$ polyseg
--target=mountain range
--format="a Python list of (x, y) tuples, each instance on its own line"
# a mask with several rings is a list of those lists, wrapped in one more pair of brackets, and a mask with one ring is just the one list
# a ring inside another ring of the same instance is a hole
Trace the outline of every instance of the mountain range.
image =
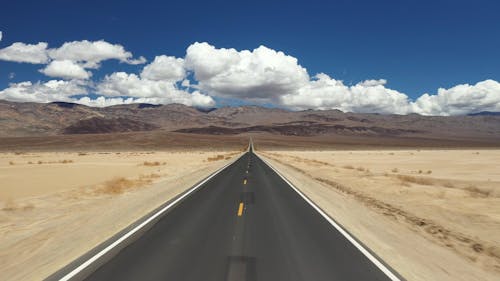
[(211, 135), (234, 135), (246, 133), (265, 133), (276, 135), (311, 137), (318, 136), (368, 136), (449, 139), (483, 139), (491, 141), (500, 140), (500, 116), (492, 113), (466, 116), (423, 116), (415, 114), (405, 115), (391, 115), (356, 113), (345, 113), (338, 110), (316, 110), (292, 111), (283, 109), (254, 106), (225, 107), (207, 110), (203, 110), (180, 104), (157, 105), (139, 104), (119, 105), (99, 108), (70, 103), (58, 102), (44, 104), (40, 103), (21, 103), (0, 101), (0, 137), (30, 137), (83, 134), (100, 134), (145, 131), (162, 131)]

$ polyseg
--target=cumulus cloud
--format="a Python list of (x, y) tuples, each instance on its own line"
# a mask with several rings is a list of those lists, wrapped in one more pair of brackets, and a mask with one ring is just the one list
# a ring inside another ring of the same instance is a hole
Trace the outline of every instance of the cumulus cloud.
[(0, 91), (0, 99), (1, 99), (19, 102), (34, 102), (45, 103), (55, 101), (66, 101), (71, 102), (72, 100), (70, 97), (74, 95), (80, 95), (87, 94), (86, 86), (73, 81), (51, 80), (44, 83), (40, 82), (35, 83), (29, 82), (31, 81), (10, 84), (8, 88)]
[(49, 58), (47, 54), (47, 48), (48, 44), (45, 42), (41, 42), (37, 44), (26, 44), (18, 42), (0, 50), (0, 60), (10, 61), (15, 62), (23, 63), (40, 64), (44, 64), (49, 62)]
[[(413, 102), (406, 94), (387, 87), (387, 80), (383, 79), (362, 81), (354, 85), (346, 85), (341, 81), (322, 73), (311, 77), (305, 68), (299, 64), (297, 58), (275, 50), (262, 46), (252, 50), (242, 50), (218, 48), (207, 43), (194, 43), (188, 47), (184, 58), (161, 55), (140, 70), (140, 74), (117, 72), (107, 75), (96, 85), (90, 80), (92, 73), (88, 70), (98, 68), (103, 61), (112, 59), (129, 64), (142, 64), (147, 61), (142, 57), (136, 58), (121, 45), (109, 43), (103, 40), (97, 41), (84, 40), (64, 43), (60, 48), (47, 49), (47, 43), (29, 44), (17, 43), (0, 50), (0, 60), (23, 62), (35, 64), (48, 64), (39, 71), (48, 76), (67, 80), (53, 80), (46, 82), (26, 82), (10, 84), (8, 88), (0, 92), (0, 99), (43, 102), (56, 101), (71, 101), (93, 106), (105, 106), (140, 102), (161, 104), (172, 103), (179, 103), (196, 106), (215, 106), (214, 97), (219, 97), (244, 100), (252, 102), (271, 103), (293, 109), (337, 109), (349, 112), (376, 113), (394, 113), (398, 114), (417, 113), (425, 115), (457, 115), (483, 111), (500, 111), (500, 83), (493, 80), (485, 80), (473, 85), (465, 84), (452, 87), (448, 89), (440, 88), (436, 94), (423, 94)], [(89, 92), (96, 93), (104, 96), (93, 99), (86, 97), (76, 99), (71, 96)], [(190, 94), (186, 89), (196, 90)]]
[(95, 41), (82, 40), (82, 41), (65, 42), (61, 47), (54, 49), (50, 49), (48, 52), (51, 58), (55, 60), (69, 60), (75, 62), (83, 63), (83, 67), (88, 68), (99, 68), (101, 62), (105, 60), (115, 59), (125, 63), (134, 64), (141, 64), (146, 62), (145, 58), (141, 57), (138, 59), (133, 59), (133, 54), (125, 50), (125, 49), (122, 45), (116, 44), (112, 44), (103, 40)]
[(80, 41), (67, 42), (58, 48), (48, 49), (48, 45), (45, 41), (37, 44), (27, 44), (19, 42), (14, 43), (6, 48), (0, 49), (0, 60), (10, 61), (23, 63), (42, 64), (50, 64), (40, 71), (48, 76), (66, 79), (88, 79), (92, 74), (84, 69), (95, 69), (99, 68), (102, 61), (113, 59), (119, 60), (121, 62), (134, 65), (146, 63), (145, 57), (134, 58), (131, 52), (125, 50), (124, 46), (117, 44), (112, 44), (103, 40), (95, 41), (82, 40)]
[(215, 102), (210, 96), (204, 95), (197, 91), (191, 93), (178, 89), (175, 84), (170, 81), (159, 81), (146, 79), (142, 78), (135, 74), (130, 74), (123, 72), (117, 72), (105, 77), (102, 82), (97, 85), (97, 91), (98, 93), (108, 97), (129, 97), (141, 99), (139, 102), (158, 103), (158, 104), (177, 103), (194, 106), (205, 107), (213, 106)]
[(404, 94), (398, 92), (384, 87), (386, 81), (376, 80), (363, 81), (353, 86), (346, 86), (342, 81), (334, 79), (323, 73), (317, 75), (308, 83), (294, 92), (281, 96), (280, 101), (282, 105), (296, 109), (336, 109), (348, 112), (369, 112), (392, 113), (407, 113), (408, 109), (408, 97)]
[(170, 56), (160, 55), (162, 56), (156, 56), (153, 62), (149, 64), (144, 67), (141, 73), (141, 78), (146, 79), (160, 81), (158, 80), (171, 81), (175, 82), (185, 79), (186, 73), (184, 66), (184, 61), (182, 58), (178, 58)]
[(74, 62), (69, 60), (56, 60), (48, 64), (45, 68), (40, 70), (40, 72), (50, 77), (56, 77), (66, 79), (87, 79), (91, 77), (92, 73), (86, 70), (81, 66)]
[(440, 88), (436, 95), (425, 94), (419, 97), (412, 105), (412, 111), (424, 115), (459, 115), (484, 111), (491, 111), (500, 112), (500, 83), (493, 80), (485, 80), (472, 85), (466, 84), (458, 85), (448, 89)]
[(306, 69), (300, 66), (296, 58), (286, 55), (282, 52), (277, 51), (261, 46), (251, 51), (247, 50), (239, 51), (232, 49), (218, 49), (207, 43), (195, 43), (188, 47), (185, 59), (187, 69), (193, 72), (198, 83), (197, 87), (202, 91), (216, 96), (238, 98), (253, 100), (272, 101), (277, 100), (280, 96), (296, 89), (308, 83), (309, 77)]
[(0, 41), (1, 41), (3, 37), (3, 33), (1, 30), (0, 32)]

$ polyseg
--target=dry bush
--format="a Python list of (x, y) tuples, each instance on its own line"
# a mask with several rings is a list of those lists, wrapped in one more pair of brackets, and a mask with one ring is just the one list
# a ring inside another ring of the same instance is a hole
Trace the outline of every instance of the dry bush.
[(3, 208), (2, 207), (2, 211), (12, 212), (13, 211), (23, 211), (30, 210), (34, 209), (34, 205), (30, 203), (28, 204), (22, 205), (17, 203), (11, 199), (7, 200)]
[(84, 156), (89, 154), (82, 152), (80, 152), (79, 151), (78, 156)]
[(153, 173), (148, 175), (141, 175), (136, 179), (129, 179), (122, 177), (117, 177), (105, 182), (96, 190), (96, 194), (100, 194), (117, 195), (133, 189), (143, 187), (152, 183), (154, 179), (159, 178), (161, 175)]
[(343, 168), (348, 169), (353, 169), (355, 168), (351, 165), (346, 165), (344, 166), (343, 167)]
[(454, 183), (449, 182), (446, 182), (443, 186), (447, 188), (453, 188), (456, 187), (452, 184)]
[(9, 161), (9, 165), (11, 165), (11, 166), (16, 164), (12, 161)]
[(99, 193), (110, 194), (120, 194), (131, 188), (136, 185), (136, 181), (134, 180), (130, 180), (123, 177), (118, 177), (111, 180), (107, 181), (103, 184), (102, 188), (99, 189)]
[(226, 157), (223, 155), (218, 155), (214, 157), (208, 157), (207, 160), (209, 162), (217, 161), (222, 160)]
[(359, 171), (363, 172), (367, 170), (363, 167), (357, 167), (356, 170)]
[(432, 170), (429, 170), (425, 173), (428, 174), (432, 174)]
[(424, 172), (422, 170), (418, 170), (418, 174), (422, 174)]
[(471, 193), (471, 195), (475, 196), (486, 197), (490, 197), (492, 192), (492, 190), (488, 190), (483, 188), (478, 188), (478, 187), (473, 185), (469, 185), (464, 189)]
[(151, 162), (147, 161), (144, 161), (143, 164), (145, 166), (159, 166), (162, 164), (158, 161)]
[(69, 160), (65, 159), (63, 160), (61, 160), (58, 162), (64, 164), (73, 163), (73, 160)]
[(31, 161), (29, 161), (28, 164), (35, 164)]
[(413, 183), (423, 185), (434, 185), (435, 181), (431, 179), (419, 177), (410, 176), (408, 175), (397, 175), (396, 177), (404, 183)]
[(399, 169), (398, 168), (394, 168), (390, 171), (394, 173), (400, 172), (399, 171)]
[(38, 160), (37, 164), (43, 164), (45, 162), (39, 161)]

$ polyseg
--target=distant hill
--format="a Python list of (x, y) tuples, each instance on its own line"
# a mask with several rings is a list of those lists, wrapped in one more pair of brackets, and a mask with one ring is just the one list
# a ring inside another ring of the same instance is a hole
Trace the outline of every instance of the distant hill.
[(51, 136), (56, 135), (97, 133), (102, 134), (138, 131), (174, 131), (193, 134), (234, 135), (248, 133), (264, 133), (274, 135), (336, 137), (334, 136), (364, 137), (368, 136), (425, 138), (500, 139), (500, 113), (492, 112), (483, 112), (465, 116), (422, 116), (417, 114), (401, 115), (365, 114), (347, 113), (337, 110), (319, 110), (291, 111), (282, 109), (253, 106), (226, 107), (204, 110), (179, 104), (160, 105), (144, 104), (135, 104), (119, 105), (102, 108), (89, 107), (78, 104), (59, 102), (45, 104), (35, 103), (20, 103), (0, 101), (0, 137), (31, 136)]
[(487, 111), (483, 111), (481, 112), (468, 114), (468, 116), (500, 116), (500, 112), (493, 112)]

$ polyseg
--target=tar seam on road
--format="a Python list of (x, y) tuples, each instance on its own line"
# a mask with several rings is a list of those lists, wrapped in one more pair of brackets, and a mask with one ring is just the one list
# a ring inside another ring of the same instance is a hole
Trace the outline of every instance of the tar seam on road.
[(350, 242), (362, 253), (376, 266), (389, 278), (393, 281), (404, 281), (395, 274), (380, 261), (368, 250), (364, 247), (343, 228), (339, 225), (328, 215), (297, 188), (286, 178), (267, 161), (255, 153), (256, 156), (258, 157), (267, 165), (279, 176), (310, 205), (319, 213), (339, 232)]

